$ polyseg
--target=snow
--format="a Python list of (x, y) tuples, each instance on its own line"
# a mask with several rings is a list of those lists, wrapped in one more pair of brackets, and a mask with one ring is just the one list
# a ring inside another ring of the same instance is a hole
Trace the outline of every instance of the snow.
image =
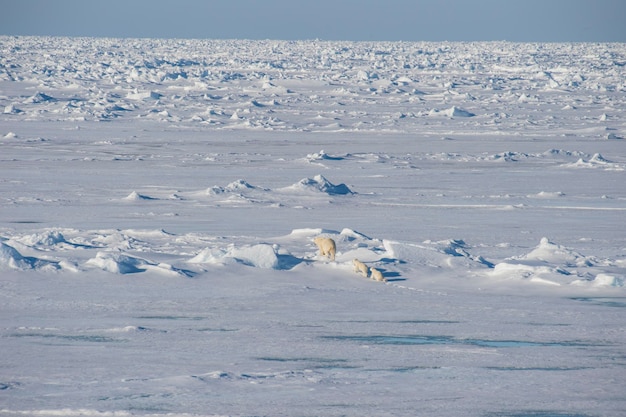
[(283, 189), (287, 191), (305, 191), (319, 192), (330, 195), (343, 195), (352, 194), (352, 191), (344, 184), (339, 184), (337, 185), (333, 184), (321, 175), (317, 175), (312, 178), (305, 178), (294, 184)]
[(277, 254), (273, 246), (266, 244), (257, 244), (238, 248), (232, 245), (226, 250), (220, 250), (208, 248), (203, 250), (197, 255), (187, 262), (194, 263), (226, 264), (236, 262), (240, 262), (248, 266), (267, 269), (278, 269), (280, 265)]
[[(0, 37), (0, 347), (0, 416), (246, 416), (250, 415), (529, 416), (623, 416), (626, 379), (624, 313), (626, 305), (625, 154), (626, 48), (621, 44), (423, 43)], [(321, 235), (336, 240), (336, 261), (320, 256), (312, 239)], [(353, 258), (381, 271), (387, 282), (378, 282), (354, 272)]]

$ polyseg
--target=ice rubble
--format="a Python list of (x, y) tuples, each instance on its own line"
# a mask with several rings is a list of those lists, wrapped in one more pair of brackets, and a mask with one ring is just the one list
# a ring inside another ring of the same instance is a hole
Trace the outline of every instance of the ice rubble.
[(0, 241), (0, 269), (30, 270), (34, 269), (49, 270), (55, 270), (59, 268), (59, 263), (34, 257), (24, 256), (13, 247)]
[(623, 287), (624, 277), (603, 271), (602, 266), (610, 271), (615, 262), (582, 255), (571, 249), (554, 243), (543, 237), (536, 248), (524, 255), (511, 257), (495, 265), (490, 275), (496, 278), (508, 280), (515, 279), (521, 279), (543, 284), (558, 286), (563, 285), (579, 285)]
[(323, 175), (317, 175), (312, 178), (305, 178), (290, 186), (281, 189), (281, 191), (296, 191), (319, 192), (331, 195), (346, 195), (353, 194), (349, 187), (344, 184), (340, 184), (336, 185), (327, 180)]
[(624, 165), (622, 164), (615, 163), (606, 159), (601, 154), (597, 153), (588, 159), (580, 158), (575, 162), (562, 165), (569, 168), (585, 168), (594, 169), (599, 168), (607, 170), (617, 170), (622, 171), (626, 169)]
[(246, 192), (244, 191), (259, 189), (259, 187), (254, 186), (242, 179), (234, 181), (224, 187), (218, 186), (214, 186), (207, 189), (207, 194), (211, 195), (215, 195), (227, 193)]
[(84, 264), (85, 269), (93, 268), (100, 269), (104, 271), (119, 274), (132, 274), (142, 272), (150, 271), (158, 274), (172, 276), (184, 276), (188, 277), (194, 275), (191, 271), (175, 268), (168, 264), (155, 262), (114, 251), (98, 251), (96, 256), (87, 260)]
[[(214, 185), (202, 191), (178, 192), (167, 198), (191, 202), (196, 201), (207, 201), (219, 205), (250, 205), (272, 207), (292, 206), (299, 207), (303, 201), (313, 204), (325, 201), (318, 198), (324, 196), (336, 197), (347, 196), (355, 194), (348, 186), (342, 183), (334, 184), (321, 175), (316, 175), (312, 178), (304, 178), (289, 186), (271, 189), (264, 186), (254, 185), (243, 179), (233, 181), (224, 186), (220, 185)], [(157, 198), (146, 198), (132, 199), (135, 200), (157, 200)]]
[(151, 200), (155, 200), (155, 198), (142, 194), (139, 193), (135, 191), (132, 191), (129, 195), (123, 198), (123, 200), (134, 202), (138, 201)]
[(315, 153), (309, 154), (306, 157), (307, 160), (311, 162), (314, 161), (321, 161), (325, 160), (330, 161), (339, 161), (345, 158), (338, 156), (332, 156), (327, 153), (323, 150), (320, 151)]
[[(7, 71), (0, 73), (0, 80), (35, 81), (38, 87), (35, 93), (16, 97), (6, 104), (4, 114), (19, 119), (48, 117), (52, 120), (78, 121), (82, 120), (149, 119), (169, 123), (194, 123), (229, 129), (247, 129), (303, 131), (404, 131), (423, 128), (423, 117), (458, 119), (459, 124), (473, 125), (475, 118), (491, 117), (478, 104), (472, 112), (464, 108), (469, 103), (494, 101), (507, 110), (505, 118), (494, 114), (493, 123), (481, 126), (486, 130), (515, 130), (525, 126), (541, 126), (549, 130), (552, 110), (585, 105), (569, 97), (571, 91), (616, 93), (624, 90), (623, 79), (612, 58), (621, 55), (620, 45), (580, 44), (576, 61), (561, 51), (564, 45), (533, 45), (450, 43), (443, 48), (437, 43), (306, 42), (225, 40), (162, 40), (144, 45), (145, 40), (123, 40), (129, 46), (123, 59), (115, 53), (121, 41), (114, 39), (82, 39), (79, 47), (69, 47), (75, 41), (69, 38), (1, 37), (0, 42), (13, 52), (5, 57)], [(573, 132), (585, 129), (594, 137), (617, 139), (624, 137), (615, 119), (599, 116), (597, 126), (590, 125), (571, 111), (566, 123)], [(314, 109), (318, 117), (294, 120), (293, 116), (304, 106)], [(343, 111), (336, 106), (358, 105), (376, 102), (364, 112)], [(54, 57), (39, 53), (40, 49), (55, 50)], [(550, 98), (532, 93), (550, 89)], [(484, 53), (496, 47), (500, 54)], [(228, 59), (221, 54), (222, 50), (229, 50)], [(94, 81), (100, 81), (98, 88), (91, 88)], [(612, 71), (598, 71), (603, 65)], [(533, 57), (526, 63), (522, 56)], [(614, 108), (609, 106), (604, 115)]]
[[(338, 249), (336, 266), (350, 271), (352, 259), (356, 258), (387, 271), (386, 275), (406, 279), (416, 272), (440, 276), (443, 271), (454, 276), (491, 277), (492, 285), (514, 281), (547, 284), (558, 286), (566, 285), (595, 287), (602, 286), (623, 287), (624, 277), (617, 261), (587, 256), (542, 238), (538, 246), (526, 254), (508, 257), (499, 262), (493, 262), (473, 253), (476, 250), (462, 240), (454, 239), (416, 243), (372, 238), (346, 227), (340, 232), (319, 228), (293, 230), (289, 235), (260, 242), (258, 238), (250, 237), (219, 238), (208, 236), (201, 238), (197, 235), (180, 236), (160, 231), (68, 231), (78, 235), (76, 239), (93, 245), (68, 242), (60, 231), (45, 231), (33, 235), (15, 236), (0, 243), (0, 268), (19, 270), (33, 270), (75, 271), (97, 269), (116, 274), (135, 274), (149, 271), (171, 276), (190, 277), (213, 268), (239, 264), (251, 268), (290, 270), (301, 264), (327, 264), (326, 260), (317, 256), (317, 251), (312, 242), (313, 237), (320, 235), (331, 237), (337, 242)], [(172, 253), (170, 263), (149, 259), (161, 253), (165, 248)], [(33, 253), (47, 252), (47, 258), (23, 256), (14, 246)], [(177, 245), (182, 245), (186, 248), (176, 252)], [(196, 242), (193, 250), (189, 246), (189, 242)], [(192, 257), (188, 255), (189, 250), (196, 252)]]
[(250, 245), (239, 247), (232, 245), (225, 249), (206, 248), (187, 262), (200, 264), (205, 263), (223, 265), (231, 263), (241, 263), (248, 266), (266, 269), (279, 269), (280, 265), (276, 249), (273, 245), (263, 244)]
[(467, 118), (476, 116), (475, 114), (461, 108), (454, 106), (450, 108), (445, 110), (434, 109), (428, 114), (433, 115), (443, 115), (450, 118), (459, 117)]

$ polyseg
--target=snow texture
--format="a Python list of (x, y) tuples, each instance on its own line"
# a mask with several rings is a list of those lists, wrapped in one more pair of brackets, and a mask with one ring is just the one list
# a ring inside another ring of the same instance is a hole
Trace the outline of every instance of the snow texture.
[[(626, 376), (626, 249), (625, 220), (626, 48), (623, 44), (442, 43), (53, 38), (0, 36), (0, 315), (0, 416), (349, 416), (616, 417), (624, 415)], [(320, 256), (313, 240), (320, 235), (336, 241), (336, 261)], [(384, 282), (354, 271), (354, 258), (381, 272)]]

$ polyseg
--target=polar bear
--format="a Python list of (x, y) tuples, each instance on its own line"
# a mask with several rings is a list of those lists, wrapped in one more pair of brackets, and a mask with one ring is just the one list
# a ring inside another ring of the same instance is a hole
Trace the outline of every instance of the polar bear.
[(387, 282), (387, 280), (383, 275), (381, 271), (375, 268), (370, 268), (371, 275), (372, 279), (377, 280), (375, 281)]
[(336, 245), (334, 240), (330, 238), (326, 237), (319, 236), (314, 239), (314, 243), (316, 244), (319, 249), (321, 256), (328, 256), (333, 262), (335, 259), (336, 249)]
[(359, 273), (361, 273), (366, 279), (368, 276), (368, 267), (362, 262), (356, 258), (354, 259), (353, 260), (354, 272)]

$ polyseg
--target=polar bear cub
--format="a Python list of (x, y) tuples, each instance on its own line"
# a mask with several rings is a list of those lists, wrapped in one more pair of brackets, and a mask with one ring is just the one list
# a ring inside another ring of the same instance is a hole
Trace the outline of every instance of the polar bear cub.
[(316, 244), (319, 249), (321, 256), (328, 256), (333, 262), (335, 259), (336, 249), (336, 245), (334, 240), (330, 238), (326, 237), (319, 236), (314, 239), (314, 243)]
[(359, 273), (361, 273), (366, 279), (368, 276), (369, 267), (356, 258), (354, 259), (353, 260), (354, 272)]
[(383, 275), (381, 271), (375, 268), (370, 268), (371, 276), (371, 278), (377, 281), (386, 282), (387, 282), (387, 280)]

